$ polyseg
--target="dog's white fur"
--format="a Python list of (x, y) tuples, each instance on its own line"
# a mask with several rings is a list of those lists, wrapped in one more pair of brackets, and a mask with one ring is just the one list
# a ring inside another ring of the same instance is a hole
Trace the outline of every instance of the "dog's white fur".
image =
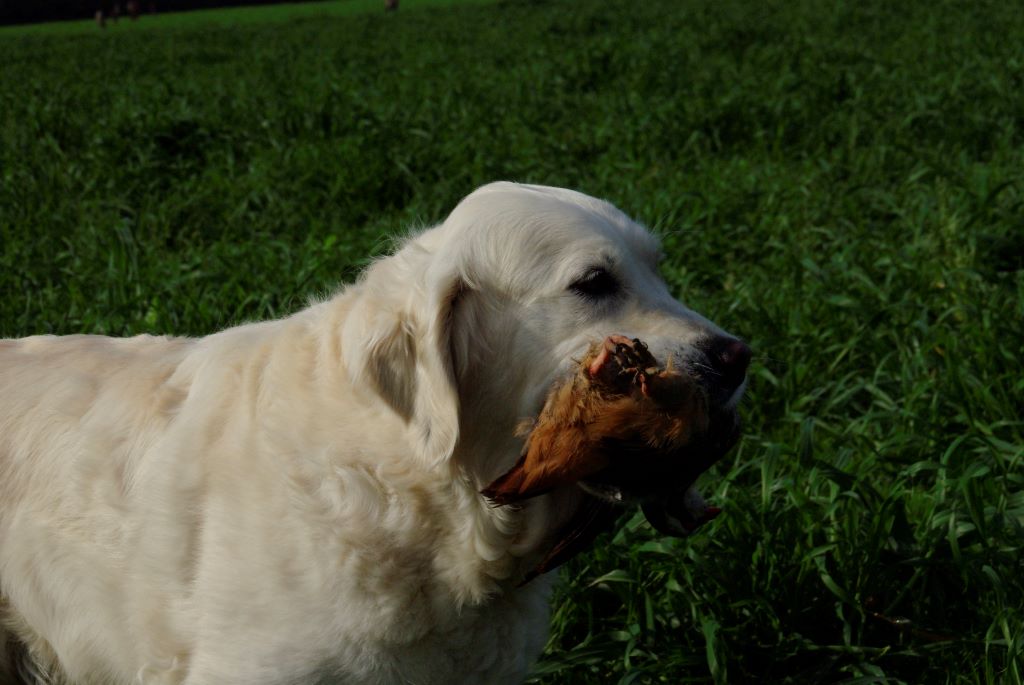
[[(491, 506), (478, 491), (513, 463), (522, 445), (514, 426), (538, 411), (548, 388), (595, 341), (616, 332), (653, 341), (656, 353), (683, 353), (696, 338), (721, 331), (674, 300), (656, 272), (658, 242), (610, 204), (572, 191), (499, 182), (480, 189), (464, 200), (441, 225), (413, 236), (335, 296), (282, 320), (243, 325), (204, 338), (47, 336), (0, 342), (0, 683), (13, 681), (1, 644), (7, 639), (23, 645), (33, 665), (59, 682), (98, 684), (485, 683), (519, 683), (546, 640), (550, 578), (516, 587), (577, 503), (577, 488), (540, 497), (521, 508)], [(569, 285), (595, 265), (608, 267), (623, 284), (623, 295), (604, 302), (580, 297)]]

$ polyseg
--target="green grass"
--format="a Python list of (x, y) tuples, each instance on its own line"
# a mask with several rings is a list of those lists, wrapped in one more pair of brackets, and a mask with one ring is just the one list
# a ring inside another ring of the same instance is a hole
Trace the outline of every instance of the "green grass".
[(0, 34), (0, 336), (55, 332), (203, 334), (240, 321), (284, 314), (352, 277), (397, 231), (438, 220), (472, 187), (502, 178), (575, 187), (613, 201), (664, 235), (667, 279), (683, 300), (748, 339), (756, 350), (742, 443), (702, 482), (725, 513), (689, 542), (661, 538), (636, 517), (564, 569), (550, 648), (538, 671), (542, 683), (1021, 683), (1024, 679), (1024, 145), (1024, 17), (1012, 3), (683, 0), (537, 0), (399, 13), (309, 18), (262, 24), (231, 21), (55, 36)]

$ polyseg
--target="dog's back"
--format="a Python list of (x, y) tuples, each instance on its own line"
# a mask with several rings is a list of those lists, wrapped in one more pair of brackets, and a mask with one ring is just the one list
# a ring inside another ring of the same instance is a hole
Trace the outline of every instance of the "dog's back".
[[(28, 626), (48, 626), (48, 635), (61, 637), (67, 644), (89, 645), (97, 638), (96, 624), (125, 625), (121, 603), (109, 601), (122, 594), (122, 587), (108, 586), (125, 572), (127, 545), (133, 544), (132, 518), (124, 516), (137, 465), (131, 461), (162, 432), (183, 396), (171, 379), (190, 341), (142, 336), (123, 340), (96, 336), (38, 337), (0, 341), (0, 595), (3, 626), (18, 637), (5, 639), (9, 672), (16, 671), (25, 648), (43, 669), (53, 658), (53, 647)], [(67, 611), (67, 607), (81, 605), (85, 599), (89, 610)], [(92, 660), (83, 650), (80, 659)]]

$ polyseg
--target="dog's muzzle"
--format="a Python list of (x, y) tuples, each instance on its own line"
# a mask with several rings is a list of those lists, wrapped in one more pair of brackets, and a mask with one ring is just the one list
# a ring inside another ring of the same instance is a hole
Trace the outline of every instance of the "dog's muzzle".
[(639, 503), (651, 525), (664, 534), (685, 537), (719, 514), (719, 509), (708, 504), (693, 486), (698, 477), (727, 454), (740, 438), (740, 422), (737, 410), (738, 401), (746, 385), (746, 375), (752, 355), (750, 347), (741, 340), (726, 336), (718, 336), (700, 341), (695, 347), (696, 356), (684, 360), (685, 371), (695, 378), (702, 390), (708, 419), (707, 428), (669, 458), (650, 460), (629, 453), (636, 447), (626, 444), (618, 445), (619, 456), (611, 466), (581, 482), (581, 487), (590, 494), (606, 501), (617, 503)]

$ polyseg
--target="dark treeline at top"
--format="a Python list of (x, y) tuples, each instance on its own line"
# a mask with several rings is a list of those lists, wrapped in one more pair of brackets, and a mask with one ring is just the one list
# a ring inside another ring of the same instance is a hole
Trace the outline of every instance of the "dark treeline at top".
[[(0, 0), (0, 25), (74, 19), (84, 19), (93, 17), (96, 11), (100, 9), (109, 12), (115, 2), (125, 3), (121, 0), (49, 0), (43, 3), (36, 0)], [(284, 2), (295, 2), (299, 0), (147, 0), (140, 3), (142, 11), (153, 9), (159, 11), (182, 11), (225, 6), (242, 5), (276, 4)]]

